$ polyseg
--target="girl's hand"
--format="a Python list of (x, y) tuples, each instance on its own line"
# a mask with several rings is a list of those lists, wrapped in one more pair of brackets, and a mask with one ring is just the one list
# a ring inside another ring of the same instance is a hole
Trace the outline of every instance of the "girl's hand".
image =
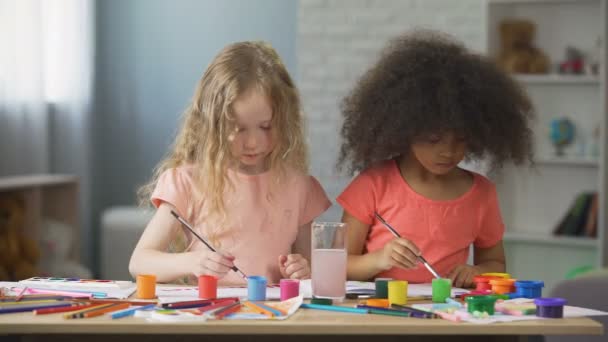
[(288, 256), (280, 255), (278, 260), (279, 264), (279, 269), (282, 277), (289, 279), (306, 279), (310, 278), (311, 270), (308, 261), (302, 255), (298, 254), (289, 254)]
[(482, 273), (478, 267), (464, 264), (457, 265), (449, 274), (448, 277), (452, 280), (452, 284), (454, 287), (465, 288), (470, 288), (474, 286), (473, 278), (477, 275)]
[(216, 277), (219, 279), (223, 278), (231, 269), (234, 265), (233, 260), (234, 262), (235, 257), (231, 255), (226, 255), (211, 251), (212, 250), (203, 250), (199, 251), (189, 252), (193, 254), (194, 262), (192, 273), (198, 277), (200, 275), (211, 275)]
[(409, 240), (402, 238), (394, 238), (385, 245), (383, 249), (379, 250), (377, 262), (378, 267), (382, 270), (387, 270), (393, 267), (399, 267), (407, 269), (416, 268), (418, 261), (417, 256), (420, 255), (420, 251), (416, 245)]

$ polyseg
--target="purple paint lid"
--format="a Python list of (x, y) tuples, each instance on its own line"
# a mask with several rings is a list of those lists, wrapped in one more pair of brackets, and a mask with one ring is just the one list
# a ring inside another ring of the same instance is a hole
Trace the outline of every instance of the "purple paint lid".
[(529, 288), (540, 288), (544, 287), (544, 282), (542, 281), (526, 280), (522, 280), (520, 281), (516, 281), (515, 284), (516, 287)]
[(534, 300), (534, 304), (541, 306), (563, 306), (566, 304), (566, 300), (562, 298), (538, 298)]

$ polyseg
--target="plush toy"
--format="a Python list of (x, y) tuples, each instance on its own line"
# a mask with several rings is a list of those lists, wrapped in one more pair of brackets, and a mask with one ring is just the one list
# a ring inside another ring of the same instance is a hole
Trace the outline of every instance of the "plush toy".
[(21, 280), (37, 275), (37, 270), (36, 266), (40, 253), (37, 242), (25, 235), (25, 208), (21, 198), (16, 195), (8, 194), (1, 194), (0, 200), (0, 280)]
[(74, 239), (72, 227), (64, 223), (49, 218), (45, 218), (41, 225), (41, 237), (42, 257), (40, 265), (41, 274), (45, 276), (59, 277), (88, 278), (92, 277), (91, 272), (86, 268), (70, 258), (71, 249), (74, 248)]
[(548, 73), (550, 64), (548, 57), (539, 49), (534, 46), (533, 43), (535, 32), (535, 24), (527, 20), (509, 19), (501, 22), (500, 26), (501, 50), (499, 55), (498, 62), (506, 71), (513, 73), (522, 73), (531, 74)]

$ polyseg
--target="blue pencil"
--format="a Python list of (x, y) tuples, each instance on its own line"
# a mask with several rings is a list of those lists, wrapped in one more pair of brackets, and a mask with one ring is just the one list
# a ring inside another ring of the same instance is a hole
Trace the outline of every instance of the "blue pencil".
[(303, 308), (312, 309), (324, 310), (329, 311), (344, 312), (353, 313), (366, 314), (370, 311), (369, 310), (357, 308), (330, 305), (314, 304), (303, 304), (299, 307)]
[(111, 319), (116, 319), (131, 316), (138, 310), (145, 310), (150, 309), (156, 307), (156, 304), (149, 304), (151, 305), (140, 306), (119, 311), (111, 314)]

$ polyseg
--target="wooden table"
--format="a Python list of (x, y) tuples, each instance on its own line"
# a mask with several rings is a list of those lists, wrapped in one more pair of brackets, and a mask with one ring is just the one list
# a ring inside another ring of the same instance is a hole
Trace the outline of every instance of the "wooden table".
[(0, 341), (53, 341), (58, 340), (81, 341), (99, 341), (108, 342), (131, 341), (138, 339), (149, 341), (182, 341), (196, 340), (229, 341), (242, 340), (281, 341), (325, 340), (335, 342), (346, 341), (350, 342), (357, 341), (375, 342), (386, 341), (404, 341), (404, 335), (408, 335), (407, 341), (428, 338), (433, 334), (433, 340), (466, 341), (516, 341), (527, 340), (527, 336), (542, 335), (603, 335), (603, 325), (589, 318), (576, 318), (526, 321), (481, 325), (466, 323), (454, 323), (439, 319), (422, 319), (332, 312), (306, 309), (300, 309), (294, 316), (284, 321), (211, 320), (201, 323), (168, 323), (148, 322), (144, 319), (132, 317), (115, 320), (105, 317), (99, 317), (86, 319), (64, 320), (60, 314), (34, 316), (30, 313), (8, 314), (0, 315)]

